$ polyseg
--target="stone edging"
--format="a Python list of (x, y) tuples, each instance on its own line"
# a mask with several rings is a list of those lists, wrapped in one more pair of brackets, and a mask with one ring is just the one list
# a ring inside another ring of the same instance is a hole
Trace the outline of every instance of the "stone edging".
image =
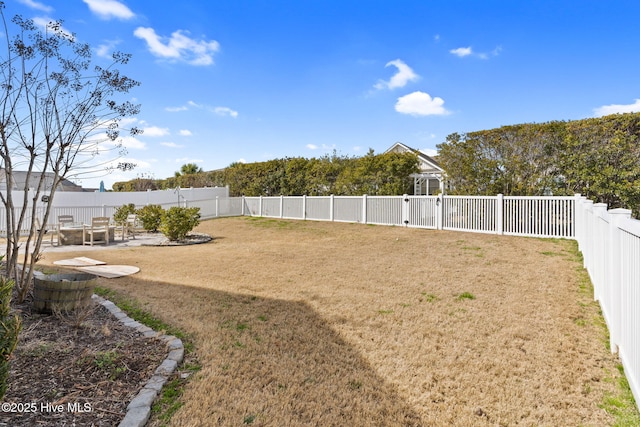
[[(167, 335), (162, 335), (157, 337), (166, 342), (168, 350), (168, 354), (164, 361), (158, 366), (153, 375), (130, 403), (127, 407), (127, 411), (125, 417), (117, 427), (142, 427), (146, 424), (150, 417), (151, 411), (151, 406), (162, 388), (184, 357), (184, 347), (182, 342), (178, 337)], [(103, 306), (112, 313), (113, 316), (126, 326), (134, 328), (144, 336), (149, 338), (158, 336), (158, 333), (149, 327), (138, 322), (128, 316), (112, 302), (94, 294), (91, 298)]]

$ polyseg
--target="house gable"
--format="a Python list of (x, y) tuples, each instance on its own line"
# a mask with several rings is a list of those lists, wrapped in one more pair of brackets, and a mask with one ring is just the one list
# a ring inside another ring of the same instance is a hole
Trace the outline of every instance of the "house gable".
[(404, 144), (399, 142), (397, 142), (384, 153), (394, 152), (401, 153), (410, 152), (416, 154), (419, 160), (419, 168), (421, 173), (427, 173), (438, 174), (442, 175), (443, 170), (437, 162), (436, 160), (429, 156), (419, 150), (411, 148)]

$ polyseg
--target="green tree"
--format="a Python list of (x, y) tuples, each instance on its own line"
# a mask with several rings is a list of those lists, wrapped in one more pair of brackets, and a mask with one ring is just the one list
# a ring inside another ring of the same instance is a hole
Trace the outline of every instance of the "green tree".
[(638, 138), (640, 134), (640, 113), (620, 114), (568, 123), (566, 135), (557, 155), (562, 180), (568, 193), (580, 193), (597, 202), (607, 203), (610, 208), (623, 207), (632, 209), (636, 217), (640, 211), (640, 150)]
[[(51, 205), (46, 203), (43, 216), (37, 203), (43, 195), (52, 200), (59, 183), (66, 178), (110, 171), (106, 164), (122, 154), (119, 125), (123, 118), (137, 114), (140, 107), (127, 101), (118, 103), (118, 99), (140, 83), (121, 74), (116, 66), (127, 64), (131, 56), (115, 52), (112, 64), (106, 68), (93, 64), (91, 46), (79, 42), (78, 38), (65, 32), (60, 21), (50, 22), (44, 32), (30, 20), (15, 15), (11, 28), (4, 15), (5, 4), (0, 2), (5, 48), (0, 63), (2, 82), (0, 89), (0, 164), (7, 188), (0, 196), (6, 212), (7, 239), (6, 254), (6, 276), (14, 279), (18, 298), (22, 302), (28, 294), (46, 228), (37, 226), (37, 221), (44, 225), (48, 221)], [(16, 200), (13, 193), (15, 171), (27, 169), (23, 196)], [(31, 230), (25, 240), (20, 239), (20, 231), (26, 228)], [(120, 162), (119, 168), (129, 170), (135, 165)], [(104, 163), (96, 163), (96, 153), (100, 153)], [(109, 146), (116, 146), (113, 156), (109, 156)], [(48, 173), (54, 182), (46, 182), (44, 173)], [(26, 268), (18, 269), (19, 257)], [(131, 136), (140, 133), (137, 129), (130, 129)]]
[(203, 177), (203, 172), (202, 168), (198, 166), (194, 163), (188, 163), (181, 166), (180, 171), (176, 171), (174, 175), (177, 185), (175, 186), (186, 187), (199, 187), (204, 185), (200, 185)]
[(188, 163), (181, 166), (180, 172), (176, 172), (176, 176), (187, 175), (191, 175), (203, 172), (202, 168), (198, 166), (194, 163)]
[(448, 136), (445, 143), (439, 144), (439, 162), (446, 172), (448, 180), (458, 194), (503, 195), (540, 195), (558, 191), (556, 178), (558, 169), (552, 154), (561, 142), (564, 134), (564, 122), (551, 122), (542, 124), (529, 124), (515, 125), (463, 134), (454, 133)]

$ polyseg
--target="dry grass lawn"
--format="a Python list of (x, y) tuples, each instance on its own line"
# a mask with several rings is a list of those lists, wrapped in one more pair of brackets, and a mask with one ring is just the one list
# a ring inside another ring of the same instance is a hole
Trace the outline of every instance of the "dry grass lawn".
[[(132, 295), (156, 316), (194, 336), (195, 352), (203, 367), (186, 386), (183, 405), (170, 422), (176, 426), (237, 426), (245, 424), (265, 426), (390, 426), (611, 425), (614, 419), (600, 407), (607, 394), (616, 392), (617, 358), (609, 353), (598, 307), (580, 269), (573, 242), (352, 224), (276, 220), (256, 218), (228, 218), (203, 222), (196, 230), (213, 235), (212, 243), (183, 247), (144, 247), (101, 251), (89, 256), (111, 263), (140, 266), (141, 273), (120, 279), (100, 279), (101, 285)], [(84, 253), (47, 253), (42, 264), (73, 256), (88, 256)]]

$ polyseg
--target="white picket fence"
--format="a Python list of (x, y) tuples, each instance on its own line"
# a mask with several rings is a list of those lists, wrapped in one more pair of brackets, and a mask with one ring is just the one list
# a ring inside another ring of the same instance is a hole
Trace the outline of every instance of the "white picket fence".
[(365, 196), (328, 196), (318, 197), (296, 196), (261, 197), (244, 197), (242, 215), (260, 216), (278, 218), (346, 222), (475, 232), (523, 236), (565, 238), (575, 238), (575, 207), (576, 197), (527, 197), (483, 196)]

